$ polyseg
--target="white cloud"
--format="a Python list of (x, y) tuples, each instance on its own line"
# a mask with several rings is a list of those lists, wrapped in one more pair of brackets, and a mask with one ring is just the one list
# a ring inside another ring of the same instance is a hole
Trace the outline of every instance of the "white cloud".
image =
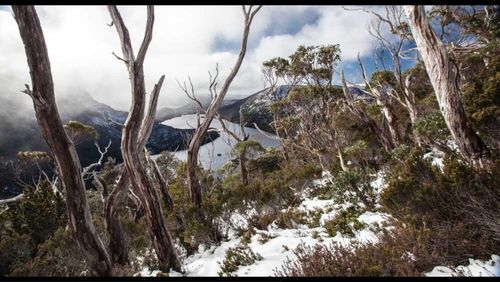
[[(221, 73), (220, 85), (234, 63), (238, 50), (220, 52), (212, 49), (217, 38), (239, 47), (243, 25), (242, 13), (240, 6), (156, 6), (154, 34), (145, 63), (146, 89), (150, 90), (161, 75), (165, 73), (166, 79), (160, 100), (160, 106), (177, 105), (185, 100), (175, 80), (185, 81), (190, 74), (199, 94), (207, 93), (208, 75), (207, 71), (215, 68), (218, 61)], [(105, 25), (111, 21), (106, 7), (102, 6), (45, 6), (37, 8), (47, 42), (57, 94), (63, 95), (69, 91), (86, 91), (98, 100), (121, 110), (127, 110), (130, 104), (130, 86), (125, 66), (111, 55), (112, 51), (122, 54), (115, 29)], [(339, 43), (342, 48), (342, 60), (353, 60), (358, 53), (367, 54), (374, 45), (374, 41), (365, 30), (370, 18), (362, 12), (345, 11), (339, 6), (318, 7), (292, 6), (265, 6), (254, 19), (250, 39), (250, 48), (241, 69), (230, 90), (230, 95), (250, 94), (262, 88), (263, 84), (260, 72), (261, 62), (276, 56), (286, 57), (300, 45)], [(8, 77), (9, 87), (3, 86), (0, 95), (7, 95), (12, 91), (19, 91), (25, 83), (29, 83), (29, 74), (23, 47), (15, 21), (9, 11), (0, 11), (0, 76), (4, 82)], [(130, 31), (134, 49), (136, 53), (143, 36), (146, 18), (146, 7), (132, 6), (119, 8)], [(317, 22), (305, 24), (292, 34), (267, 35), (271, 25), (285, 26), (295, 24), (296, 20), (312, 12), (319, 15)]]

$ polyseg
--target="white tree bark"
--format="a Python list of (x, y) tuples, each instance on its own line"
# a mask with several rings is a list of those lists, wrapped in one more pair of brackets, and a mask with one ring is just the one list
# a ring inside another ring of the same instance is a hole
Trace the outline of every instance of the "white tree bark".
[(388, 152), (395, 148), (390, 137), (386, 136), (385, 132), (381, 130), (375, 121), (365, 112), (357, 105), (352, 94), (347, 86), (343, 71), (341, 71), (341, 78), (343, 93), (347, 103), (349, 111), (354, 114), (354, 115), (359, 121), (367, 126), (370, 131), (377, 139), (384, 148)]
[(489, 151), (485, 144), (471, 127), (467, 120), (460, 98), (460, 91), (457, 82), (457, 71), (451, 61), (445, 46), (432, 29), (426, 17), (424, 6), (404, 6), (412, 33), (414, 39), (425, 66), (436, 95), (440, 109), (442, 113), (448, 128), (461, 154), (471, 163), (478, 168), (484, 168), (489, 162), (488, 157)]
[(189, 144), (187, 155), (187, 173), (188, 183), (192, 201), (198, 206), (200, 206), (202, 201), (202, 188), (196, 172), (198, 161), (198, 155), (202, 140), (217, 112), (232, 82), (240, 68), (246, 53), (248, 37), (252, 21), (256, 13), (260, 10), (261, 6), (252, 11), (252, 6), (250, 6), (248, 10), (243, 5), (243, 11), (245, 18), (243, 35), (239, 55), (236, 62), (219, 93), (216, 94), (207, 109), (202, 123), (198, 125)]
[[(148, 6), (147, 21), (145, 35), (136, 58), (135, 59), (129, 33), (118, 10), (115, 6), (107, 6), (121, 41), (123, 58), (128, 70), (132, 88), (132, 99), (131, 108), (123, 129), (121, 147), (126, 172), (134, 189), (137, 193), (144, 210), (150, 233), (161, 268), (167, 270), (171, 268), (179, 272), (183, 272), (170, 234), (166, 226), (160, 203), (153, 184), (141, 162), (140, 155), (143, 147), (147, 140), (144, 136), (149, 136), (151, 129), (148, 124), (152, 125), (156, 108), (156, 100), (150, 105), (149, 114), (145, 115), (146, 96), (143, 64), (152, 36), (154, 20), (154, 6)], [(163, 81), (163, 76), (155, 89), (157, 93)], [(151, 99), (157, 99), (154, 95)], [(120, 179), (126, 182), (126, 178)]]

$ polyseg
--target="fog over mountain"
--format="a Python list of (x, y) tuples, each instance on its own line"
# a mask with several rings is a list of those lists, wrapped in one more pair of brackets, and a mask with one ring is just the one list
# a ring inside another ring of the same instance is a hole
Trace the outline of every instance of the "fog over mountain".
[[(13, 165), (18, 159), (16, 155), (19, 151), (49, 151), (47, 146), (41, 135), (33, 110), (23, 103), (23, 99), (12, 99), (7, 95), (0, 95), (0, 104), (6, 109), (0, 113), (0, 198), (10, 195), (16, 191), (13, 179)], [(95, 100), (87, 93), (83, 93), (76, 91), (59, 96), (57, 100), (58, 108), (62, 121), (76, 120), (95, 128), (99, 136), (97, 141), (103, 149), (110, 140), (111, 145), (106, 156), (114, 158), (118, 162), (122, 161), (120, 148), (122, 128), (119, 124), (123, 124), (127, 116), (127, 112), (116, 110), (109, 106)], [(146, 147), (152, 154), (157, 154), (165, 150), (174, 151), (186, 148), (186, 143), (193, 131), (192, 129), (178, 129), (165, 125), (155, 123)], [(100, 157), (93, 140), (86, 140), (76, 146), (81, 164), (84, 167), (96, 161)], [(220, 135), (215, 132), (210, 132), (204, 139), (203, 143), (209, 142)], [(48, 169), (47, 173), (51, 176), (52, 170)], [(13, 95), (26, 95), (18, 92)], [(30, 174), (29, 170), (25, 173)]]
[[(237, 56), (243, 24), (240, 6), (210, 6), (206, 7), (178, 6), (157, 6), (153, 38), (145, 63), (146, 90), (150, 91), (161, 75), (165, 74), (166, 78), (159, 100), (159, 107), (176, 107), (184, 105), (189, 101), (178, 87), (177, 81), (186, 81), (190, 75), (196, 91), (201, 97), (208, 93), (208, 70), (214, 71), (218, 62), (221, 81), (229, 72)], [(37, 8), (47, 43), (57, 96), (65, 95), (72, 92), (89, 93), (97, 100), (119, 110), (127, 111), (130, 105), (130, 86), (125, 66), (110, 53), (120, 54), (119, 41), (113, 28), (108, 27), (110, 19), (106, 6), (85, 6), (81, 7), (67, 6), (41, 6)], [(343, 10), (341, 6), (322, 7), (318, 6), (266, 6), (253, 26), (249, 39), (248, 51), (245, 61), (228, 94), (228, 98), (247, 95), (265, 88), (260, 70), (262, 62), (276, 56), (287, 56), (300, 45), (337, 43), (341, 45), (343, 63), (354, 62), (359, 51), (362, 58), (368, 58), (376, 44), (365, 28), (372, 18), (361, 12)], [(30, 81), (23, 47), (18, 29), (8, 7), (3, 5), (0, 11), (0, 76), (0, 95), (9, 100), (16, 99), (22, 100), (15, 107), (31, 106), (29, 99), (18, 92)], [(135, 7), (120, 7), (125, 21), (128, 25), (134, 49), (138, 50), (138, 45), (143, 36), (146, 10)], [(354, 79), (357, 70), (346, 67), (347, 76)], [(6, 104), (1, 103), (0, 112), (5, 112)], [(34, 113), (31, 108), (25, 112)], [(364, 17), (355, 17), (358, 13)]]

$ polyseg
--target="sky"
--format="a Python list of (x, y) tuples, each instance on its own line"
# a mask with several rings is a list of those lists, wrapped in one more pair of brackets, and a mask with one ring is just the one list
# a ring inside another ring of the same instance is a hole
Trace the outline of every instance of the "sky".
[[(198, 95), (208, 94), (209, 71), (213, 72), (217, 62), (220, 70), (219, 81), (220, 86), (234, 64), (239, 51), (243, 27), (243, 14), (240, 6), (156, 6), (153, 36), (144, 65), (147, 93), (151, 90), (162, 74), (166, 75), (159, 101), (159, 107), (167, 106), (173, 107), (185, 104), (187, 100), (176, 81), (184, 82), (191, 77)], [(338, 66), (345, 71), (348, 80), (360, 82), (356, 59), (358, 52), (365, 62), (369, 71), (373, 70), (372, 55), (377, 43), (368, 33), (367, 28), (373, 17), (360, 11), (346, 11), (340, 6), (264, 6), (255, 17), (250, 32), (247, 52), (243, 64), (228, 93), (227, 98), (249, 96), (265, 87), (261, 71), (262, 62), (277, 56), (288, 57), (300, 45), (340, 44), (342, 63)], [(131, 97), (130, 84), (124, 63), (116, 59), (111, 53), (121, 54), (120, 42), (115, 28), (107, 25), (112, 21), (106, 6), (36, 6), (46, 39), (57, 96), (73, 93), (88, 93), (97, 100), (120, 110), (129, 110)], [(26, 82), (30, 84), (29, 73), (23, 46), (17, 26), (8, 6), (0, 6), (0, 96), (11, 95), (19, 100), (19, 104), (30, 105), (30, 97), (18, 93)], [(130, 34), (136, 54), (143, 38), (146, 19), (146, 8), (142, 6), (118, 6)]]

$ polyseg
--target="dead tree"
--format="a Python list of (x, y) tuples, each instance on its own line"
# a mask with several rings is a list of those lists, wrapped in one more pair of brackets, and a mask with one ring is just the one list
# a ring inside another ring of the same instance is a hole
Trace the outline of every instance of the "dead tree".
[[(154, 120), (155, 109), (150, 108), (149, 115), (145, 115), (146, 95), (144, 77), (143, 64), (152, 36), (154, 20), (154, 10), (153, 6), (148, 6), (147, 13), (147, 21), (145, 35), (136, 58), (134, 54), (128, 30), (125, 25), (121, 16), (116, 6), (107, 6), (118, 34), (120, 38), (123, 56), (121, 59), (125, 64), (128, 70), (132, 88), (132, 99), (131, 108), (123, 128), (122, 136), (121, 149), (124, 162), (124, 166), (132, 187), (136, 191), (144, 210), (150, 233), (161, 268), (167, 270), (171, 268), (182, 273), (181, 265), (178, 257), (170, 234), (165, 224), (163, 212), (152, 182), (148, 176), (146, 170), (141, 162), (141, 144), (137, 141), (143, 136), (149, 136), (151, 129), (143, 125)], [(161, 86), (162, 77), (157, 86)], [(120, 180), (126, 182), (124, 176)], [(159, 87), (157, 87), (157, 92), (159, 92)]]
[(401, 134), (398, 127), (397, 121), (397, 117), (395, 113), (394, 108), (391, 102), (391, 98), (390, 94), (392, 90), (390, 85), (385, 84), (373, 85), (367, 79), (364, 67), (358, 53), (358, 61), (360, 66), (362, 77), (365, 83), (369, 90), (369, 92), (364, 91), (365, 93), (374, 98), (381, 107), (381, 111), (387, 123), (387, 125), (392, 144), (395, 147), (401, 144), (402, 142)]
[[(58, 185), (59, 177), (55, 174), (51, 179), (48, 175), (41, 167), (38, 162), (41, 160), (53, 160), (46, 152), (36, 151), (21, 151), (16, 155), (21, 159), (18, 164), (14, 165), (16, 183), (21, 186), (29, 186), (29, 184), (23, 181), (20, 176), (23, 169), (31, 163), (35, 163), (38, 169), (39, 175), (37, 182), (32, 178), (33, 185), (36, 191), (39, 188), (42, 181), (47, 181), (54, 192), (62, 195)], [(82, 169), (82, 176), (86, 181), (86, 177), (90, 174), (91, 170), (97, 166), (101, 165), (104, 156), (108, 151), (111, 144), (111, 139), (103, 151), (97, 141), (94, 143), (100, 155), (99, 160)], [(24, 198), (24, 192), (14, 197), (0, 200), (0, 205), (16, 202)]]
[[(247, 141), (249, 138), (249, 134), (246, 133), (245, 128), (246, 123), (244, 122), (244, 118), (241, 106), (239, 112), (240, 124), (239, 122), (241, 132), (241, 136), (240, 136), (228, 128), (225, 123), (221, 116), (218, 113), (217, 116), (224, 131), (234, 138), (239, 143)], [(238, 158), (240, 167), (240, 171), (242, 179), (242, 184), (246, 186), (249, 184), (249, 172), (247, 164), (247, 147), (244, 145), (238, 153)]]
[[(396, 86), (386, 92), (390, 98), (397, 102), (406, 109), (409, 115), (412, 126), (414, 129), (418, 120), (422, 115), (420, 107), (418, 106), (416, 97), (411, 87), (413, 76), (413, 72), (409, 72), (406, 76), (403, 73), (401, 60), (408, 59), (420, 61), (416, 48), (404, 49), (405, 43), (413, 41), (412, 37), (407, 26), (404, 9), (400, 6), (390, 5), (392, 6), (385, 6), (385, 13), (378, 13), (374, 11), (363, 8), (343, 8), (347, 10), (359, 10), (375, 16), (375, 20), (371, 24), (368, 29), (369, 33), (380, 43), (381, 50), (389, 52), (392, 63), (392, 72), (396, 81)], [(453, 152), (444, 142), (422, 135), (414, 131), (414, 142), (420, 146), (428, 145), (446, 153)], [(384, 28), (398, 38), (393, 41), (383, 32)], [(441, 21), (441, 34), (440, 38), (442, 39), (446, 33), (443, 25), (445, 21)], [(358, 60), (360, 64), (363, 76), (366, 82), (366, 77), (363, 66), (358, 55)], [(384, 58), (379, 58), (384, 66), (384, 70), (388, 70), (384, 62)], [(462, 35), (455, 43), (460, 43), (465, 36)], [(416, 53), (414, 57), (410, 55)]]
[[(125, 168), (123, 168), (116, 184), (109, 194), (104, 198), (105, 220), (108, 233), (110, 237), (109, 248), (112, 261), (119, 264), (125, 264), (129, 262), (128, 255), (128, 246), (126, 242), (118, 211), (127, 198), (130, 184), (130, 178)], [(143, 120), (141, 127), (141, 133), (138, 140), (138, 151), (142, 152), (144, 149), (153, 127), (154, 121), (160, 90), (164, 80), (164, 76), (162, 76), (159, 82), (154, 87), (149, 100), (148, 111)], [(168, 191), (161, 192), (169, 197)], [(139, 211), (143, 211), (143, 207), (139, 207)]]
[(443, 43), (436, 35), (429, 23), (426, 17), (424, 7), (418, 5), (404, 7), (412, 33), (414, 39), (427, 71), (432, 85), (441, 111), (447, 126), (462, 156), (470, 162), (474, 167), (481, 168), (487, 167), (490, 162), (488, 158), (489, 154), (489, 150), (485, 144), (469, 124), (466, 117), (464, 109), (460, 100), (460, 92), (458, 84), (458, 71), (451, 60)]
[(60, 180), (66, 192), (66, 200), (68, 215), (69, 227), (86, 258), (94, 275), (111, 276), (111, 262), (108, 254), (93, 224), (90, 210), (85, 193), (85, 185), (81, 174), (82, 170), (77, 153), (73, 144), (67, 135), (62, 124), (55, 100), (55, 94), (48, 53), (42, 29), (35, 8), (31, 6), (12, 6), (13, 11), (26, 52), (33, 89), (26, 88), (24, 92), (32, 98), (39, 128), (56, 161)]
[(18, 195), (17, 196), (6, 199), (1, 199), (0, 201), (0, 205), (2, 205), (14, 202), (21, 200), (24, 196), (24, 194), (22, 193)]
[(388, 152), (394, 149), (394, 145), (390, 137), (381, 129), (373, 118), (372, 118), (356, 104), (356, 102), (350, 90), (347, 86), (343, 71), (341, 71), (341, 75), (342, 87), (344, 96), (347, 103), (347, 109), (363, 124), (364, 124), (377, 139), (384, 148)]
[(202, 140), (208, 130), (210, 125), (216, 114), (232, 82), (240, 68), (246, 53), (247, 42), (251, 24), (255, 15), (262, 8), (259, 6), (253, 10), (253, 6), (249, 6), (248, 11), (245, 6), (243, 6), (244, 22), (244, 28), (240, 51), (236, 62), (221, 88), (220, 92), (214, 93), (213, 98), (205, 113), (203, 121), (198, 125), (190, 141), (187, 154), (187, 178), (192, 202), (198, 206), (200, 206), (202, 201), (202, 187), (196, 171), (198, 163), (198, 155)]
[(160, 169), (158, 165), (155, 160), (148, 155), (147, 157), (153, 176), (158, 184), (160, 192), (162, 196), (162, 198), (166, 207), (169, 211), (172, 211), (174, 207), (174, 203), (168, 191), (168, 186), (166, 181), (162, 174), (161, 175)]

